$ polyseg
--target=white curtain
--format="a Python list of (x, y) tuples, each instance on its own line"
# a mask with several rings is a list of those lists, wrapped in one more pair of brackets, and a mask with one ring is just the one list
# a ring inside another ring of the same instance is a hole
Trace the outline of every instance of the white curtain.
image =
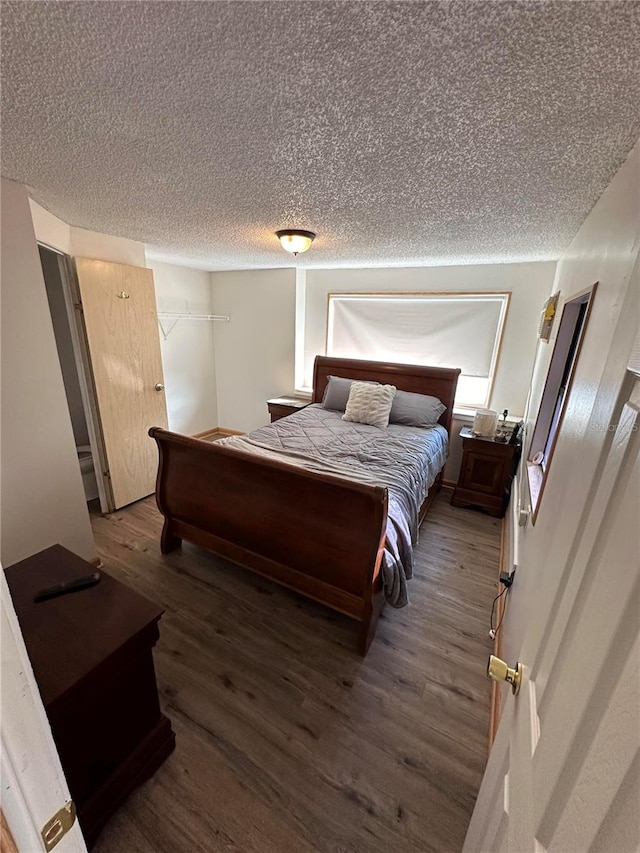
[(507, 297), (503, 294), (452, 296), (384, 296), (330, 294), (329, 301), (327, 355), (419, 364), (462, 369), (462, 377), (489, 379)]

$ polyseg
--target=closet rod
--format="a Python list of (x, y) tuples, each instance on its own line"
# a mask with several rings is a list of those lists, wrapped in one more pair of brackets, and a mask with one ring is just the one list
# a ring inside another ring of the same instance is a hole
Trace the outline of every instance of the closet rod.
[(227, 322), (230, 322), (230, 315), (225, 315), (205, 314), (187, 313), (157, 312), (158, 319), (187, 320), (215, 320)]

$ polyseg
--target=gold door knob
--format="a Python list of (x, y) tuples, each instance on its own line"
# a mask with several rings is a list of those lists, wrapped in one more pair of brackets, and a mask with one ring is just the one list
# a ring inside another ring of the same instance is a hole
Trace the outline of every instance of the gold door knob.
[(511, 668), (502, 660), (494, 655), (490, 655), (487, 670), (487, 677), (497, 681), (504, 681), (511, 684), (513, 695), (518, 695), (520, 688), (523, 668), (521, 663), (517, 662), (515, 668)]
[(156, 383), (154, 387), (155, 387), (155, 390), (159, 392), (164, 391), (165, 387), (164, 384), (160, 383)]

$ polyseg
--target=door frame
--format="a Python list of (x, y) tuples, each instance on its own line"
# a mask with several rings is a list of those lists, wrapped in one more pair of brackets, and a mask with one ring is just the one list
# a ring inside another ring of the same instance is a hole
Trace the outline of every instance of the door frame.
[(106, 513), (112, 512), (115, 506), (108, 474), (108, 467), (91, 366), (78, 283), (73, 258), (61, 251), (41, 241), (37, 244), (57, 255), (65, 305), (83, 406), (92, 454), (101, 512)]

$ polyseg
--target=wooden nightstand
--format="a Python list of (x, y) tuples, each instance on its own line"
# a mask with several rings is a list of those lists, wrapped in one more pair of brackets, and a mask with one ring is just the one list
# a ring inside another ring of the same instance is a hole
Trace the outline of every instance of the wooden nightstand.
[(512, 481), (520, 457), (521, 445), (497, 442), (493, 439), (474, 436), (470, 427), (464, 427), (460, 432), (463, 442), (463, 455), (459, 478), (450, 502), (455, 506), (475, 506), (483, 509), (489, 514), (500, 518), (504, 515), (509, 499)]
[(277, 420), (292, 414), (304, 408), (310, 404), (310, 400), (293, 396), (282, 396), (280, 397), (271, 399), (267, 401), (268, 409), (272, 423)]

